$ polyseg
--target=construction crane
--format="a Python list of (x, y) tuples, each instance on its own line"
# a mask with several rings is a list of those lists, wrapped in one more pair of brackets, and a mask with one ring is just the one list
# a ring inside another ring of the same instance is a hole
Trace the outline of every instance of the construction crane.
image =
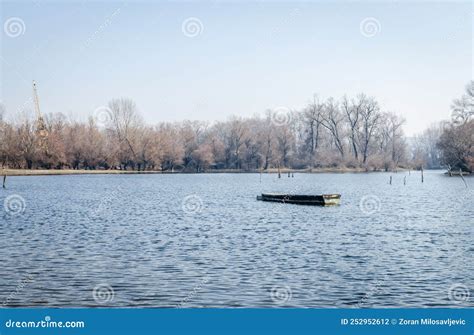
[(37, 90), (36, 83), (37, 82), (33, 81), (33, 97), (35, 106), (36, 116), (36, 132), (38, 136), (40, 147), (43, 148), (47, 153), (47, 144), (46, 140), (47, 140), (48, 133), (45, 122), (40, 110), (39, 101)]

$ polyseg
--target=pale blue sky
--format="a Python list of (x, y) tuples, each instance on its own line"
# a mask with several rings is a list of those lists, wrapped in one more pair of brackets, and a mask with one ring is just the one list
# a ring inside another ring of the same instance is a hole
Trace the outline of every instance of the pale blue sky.
[[(303, 2), (178, 2), (172, 3), (144, 1), (138, 2), (57, 2), (38, 1), (2, 2), (2, 48), (1, 99), (10, 115), (14, 115), (22, 105), (31, 110), (31, 82), (34, 78), (38, 83), (42, 112), (61, 112), (79, 117), (88, 115), (114, 97), (129, 97), (134, 99), (145, 119), (150, 123), (185, 119), (222, 120), (231, 115), (249, 116), (282, 106), (297, 108), (308, 102), (314, 92), (324, 97), (363, 92), (376, 97), (386, 109), (403, 115), (407, 120), (406, 131), (410, 135), (425, 128), (432, 122), (448, 118), (450, 101), (462, 93), (464, 85), (473, 77), (472, 54), (472, 4), (468, 2)], [(189, 37), (182, 32), (182, 22), (190, 17), (199, 18), (203, 28), (199, 36)], [(374, 37), (366, 37), (361, 33), (360, 22), (368, 17), (374, 17), (380, 24), (380, 29)], [(18, 17), (25, 23), (23, 33), (16, 37), (8, 36), (5, 24), (10, 17)]]

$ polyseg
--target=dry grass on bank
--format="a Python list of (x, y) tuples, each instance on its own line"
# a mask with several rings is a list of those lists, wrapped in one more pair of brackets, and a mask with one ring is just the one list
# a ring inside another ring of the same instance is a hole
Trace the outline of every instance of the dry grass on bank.
[[(183, 172), (175, 172), (167, 171), (163, 172), (159, 171), (135, 171), (127, 170), (129, 171), (119, 170), (84, 170), (62, 169), (53, 169), (49, 170), (43, 169), (0, 169), (0, 175), (15, 176), (33, 176), (56, 175), (68, 175), (101, 174), (179, 174)], [(343, 173), (366, 172), (366, 170), (361, 168), (315, 168), (313, 169), (302, 169), (298, 170), (292, 169), (281, 169), (281, 174), (287, 174), (288, 172), (299, 173)], [(256, 170), (247, 171), (241, 170), (210, 170), (203, 172), (206, 173), (278, 173), (278, 169), (272, 168), (264, 171)]]

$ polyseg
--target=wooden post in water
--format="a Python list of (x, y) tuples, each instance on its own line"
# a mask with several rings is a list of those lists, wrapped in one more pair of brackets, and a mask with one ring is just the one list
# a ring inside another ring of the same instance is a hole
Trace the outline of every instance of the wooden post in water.
[(294, 173), (292, 171), (292, 178), (294, 178)]
[(4, 173), (3, 178), (3, 187), (5, 190), (6, 186), (6, 173)]
[(278, 178), (282, 178), (281, 177), (280, 164), (279, 166), (278, 164)]
[(423, 167), (421, 167), (421, 181), (423, 184), (424, 180)]
[(404, 185), (406, 185), (406, 176), (404, 176)]
[(290, 172), (288, 170), (288, 178), (290, 178)]
[(390, 176), (389, 184), (392, 185), (392, 176)]

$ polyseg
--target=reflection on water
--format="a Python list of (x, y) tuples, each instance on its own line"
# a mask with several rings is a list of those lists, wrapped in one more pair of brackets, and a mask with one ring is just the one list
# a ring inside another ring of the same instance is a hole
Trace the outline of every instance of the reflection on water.
[[(9, 178), (8, 189), (0, 191), (1, 204), (14, 195), (24, 199), (24, 212), (1, 212), (0, 250), (2, 254), (2, 266), (0, 270), (0, 298), (3, 306), (115, 306), (160, 307), (457, 307), (472, 306), (473, 272), (473, 178), (467, 178), (469, 189), (457, 178), (448, 178), (437, 172), (425, 172), (425, 183), (420, 182), (419, 173), (393, 173), (393, 184), (389, 185), (389, 173), (357, 174), (297, 174), (292, 178), (253, 174), (41, 176)], [(255, 199), (260, 192), (315, 193), (342, 193), (341, 206), (326, 208), (262, 202)]]

